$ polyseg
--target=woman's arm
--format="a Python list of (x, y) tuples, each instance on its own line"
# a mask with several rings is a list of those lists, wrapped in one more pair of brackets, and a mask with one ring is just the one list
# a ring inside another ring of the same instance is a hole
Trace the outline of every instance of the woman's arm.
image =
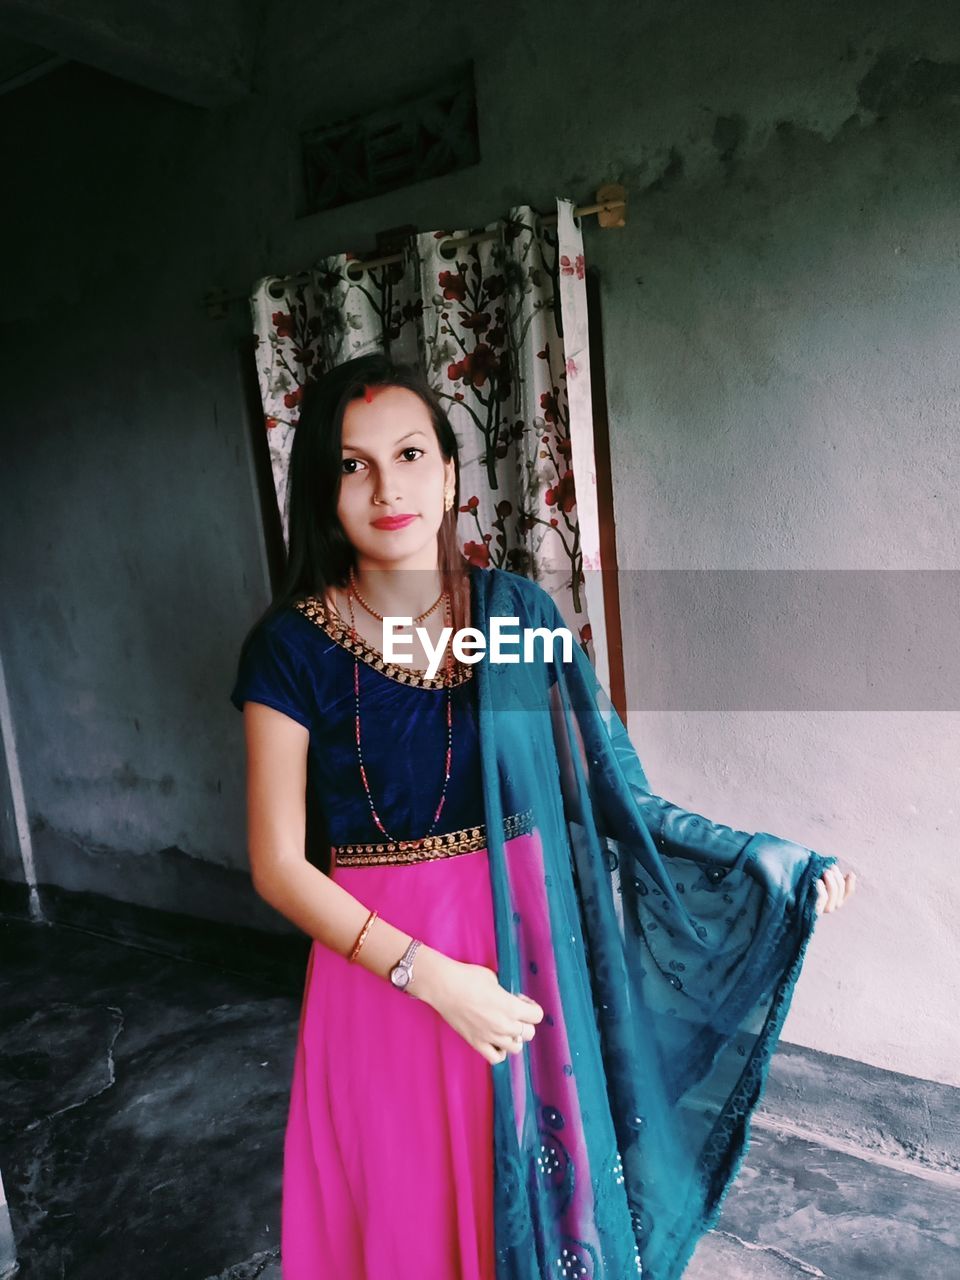
[[(347, 958), (369, 914), (370, 909), (305, 857), (308, 729), (273, 708), (252, 700), (244, 704), (244, 722), (247, 753), (247, 803), (248, 847), (252, 881), (257, 894), (306, 933)], [(389, 971), (402, 955), (412, 936), (378, 915), (354, 961), (388, 981)], [(439, 970), (448, 957), (422, 943), (417, 954), (414, 977), (406, 990), (410, 994), (426, 1000)]]
[[(243, 705), (247, 748), (248, 846), (253, 884), (259, 896), (312, 937), (346, 957), (350, 954), (370, 910), (338, 883), (307, 861), (305, 854), (308, 729), (276, 709), (250, 700)], [(506, 991), (491, 968), (459, 961), (421, 942), (407, 992), (431, 1006), (490, 1063), (504, 1060), (506, 1054), (519, 1052), (545, 1014), (541, 1006), (525, 995)], [(385, 980), (412, 938), (379, 915), (354, 961)]]

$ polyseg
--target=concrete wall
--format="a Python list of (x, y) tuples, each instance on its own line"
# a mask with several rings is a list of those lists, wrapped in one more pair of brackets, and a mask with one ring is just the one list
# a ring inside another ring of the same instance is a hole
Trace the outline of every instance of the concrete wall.
[[(99, 889), (120, 898), (217, 916), (225, 908), (190, 891), (189, 866), (245, 867), (242, 720), (227, 702), (239, 637), (268, 594), (235, 349), (250, 328), (244, 304), (211, 321), (200, 300), (214, 284), (242, 294), (254, 279), (341, 249), (368, 250), (378, 229), (409, 222), (423, 229), (483, 224), (520, 200), (548, 210), (558, 192), (586, 202), (602, 180), (628, 185), (628, 227), (614, 232), (585, 221), (586, 259), (601, 270), (618, 537), (622, 568), (953, 568), (958, 556), (957, 390), (960, 29), (942, 4), (598, 4), (486, 5), (483, 21), (440, 4), (362, 4), (330, 11), (321, 26), (315, 6), (297, 0), (266, 13), (251, 97), (210, 112), (73, 65), (0, 99), (0, 137), (9, 192), (2, 215), (16, 264), (2, 304), (2, 646), (41, 881)], [(783, 1035), (785, 1040), (958, 1085), (955, 796), (960, 755), (960, 720), (955, 712), (634, 712), (629, 725), (654, 787), (678, 803), (739, 827), (774, 831), (838, 856), (860, 876), (859, 899), (820, 922)], [(476, 60), (483, 163), (464, 172), (317, 217), (294, 221), (297, 123), (372, 109), (470, 55)], [(657, 625), (628, 591), (623, 602), (625, 633)], [(643, 707), (642, 673), (627, 651), (629, 704)]]

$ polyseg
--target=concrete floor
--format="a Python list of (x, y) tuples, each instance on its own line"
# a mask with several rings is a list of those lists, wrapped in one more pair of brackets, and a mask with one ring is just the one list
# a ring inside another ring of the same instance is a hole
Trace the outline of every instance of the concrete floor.
[[(0, 1162), (19, 1254), (18, 1280), (127, 1280), (280, 1280), (278, 1240), (283, 1129), (300, 999), (295, 986), (166, 955), (75, 929), (0, 917), (0, 1080), (4, 1101), (0, 1124)], [(960, 1275), (960, 1171), (953, 1161), (910, 1160), (891, 1143), (858, 1143), (812, 1128), (802, 1108), (782, 1105), (792, 1089), (777, 1086), (778, 1049), (765, 1099), (754, 1116), (751, 1147), (716, 1228), (701, 1240), (684, 1280), (778, 1280), (806, 1276), (843, 1280), (953, 1280)], [(875, 1091), (875, 1069), (864, 1067), (866, 1092)], [(821, 1106), (812, 1114), (836, 1120), (838, 1114)], [(960, 1092), (948, 1090), (947, 1107)]]

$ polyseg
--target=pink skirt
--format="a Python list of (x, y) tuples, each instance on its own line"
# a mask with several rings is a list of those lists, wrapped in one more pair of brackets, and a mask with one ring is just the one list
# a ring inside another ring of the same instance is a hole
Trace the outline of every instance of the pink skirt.
[[(281, 1255), (283, 1280), (314, 1280), (327, 1275), (352, 1280), (388, 1280), (415, 1275), (418, 1280), (494, 1280), (494, 1170), (492, 1066), (428, 1005), (393, 988), (388, 981), (315, 941), (308, 960), (284, 1148)], [(387, 921), (456, 959), (498, 969), (487, 849), (414, 864), (333, 867), (333, 878)], [(532, 837), (521, 834), (507, 845), (526, 847)]]

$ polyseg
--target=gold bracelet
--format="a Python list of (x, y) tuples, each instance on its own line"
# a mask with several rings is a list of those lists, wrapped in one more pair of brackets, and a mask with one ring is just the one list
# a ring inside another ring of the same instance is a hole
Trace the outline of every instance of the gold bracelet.
[(354, 962), (374, 920), (378, 915), (378, 910), (374, 909), (370, 913), (361, 931), (350, 955), (347, 962)]

